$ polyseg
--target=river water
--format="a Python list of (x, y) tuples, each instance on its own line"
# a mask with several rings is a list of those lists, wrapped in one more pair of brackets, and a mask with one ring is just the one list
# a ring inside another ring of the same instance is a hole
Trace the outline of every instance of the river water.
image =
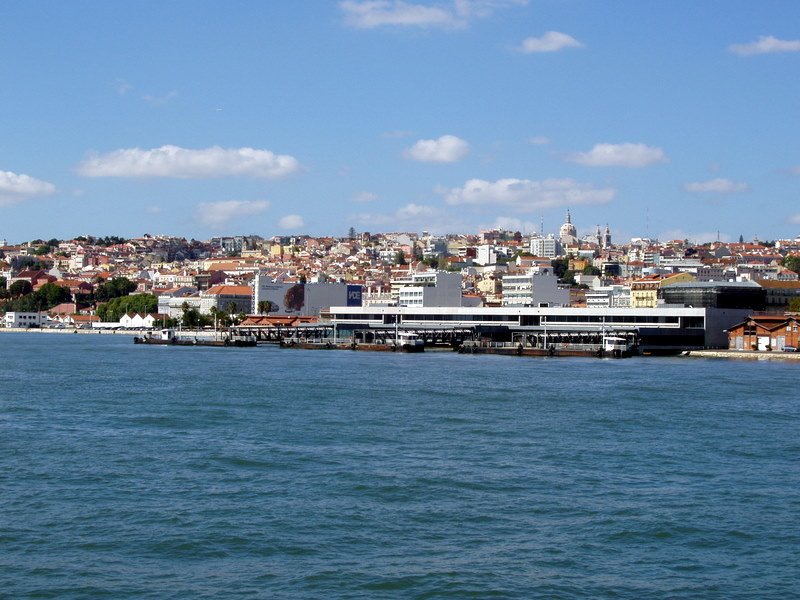
[(329, 351), (135, 346), (129, 336), (2, 334), (0, 338), (0, 597), (17, 598), (778, 598), (800, 597), (800, 405), (797, 364), (676, 358), (590, 359), (502, 357), (441, 352), (410, 355)]

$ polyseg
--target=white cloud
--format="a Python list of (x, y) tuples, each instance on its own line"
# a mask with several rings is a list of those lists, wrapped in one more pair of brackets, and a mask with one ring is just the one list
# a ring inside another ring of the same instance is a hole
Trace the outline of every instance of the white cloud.
[(167, 93), (161, 96), (156, 96), (149, 94), (143, 95), (142, 99), (150, 104), (158, 106), (167, 104), (169, 102), (173, 99), (178, 96), (178, 92), (176, 90), (172, 90)]
[(544, 136), (535, 136), (528, 139), (529, 143), (536, 145), (547, 145), (551, 143), (551, 141), (548, 137)]
[(749, 56), (762, 54), (800, 52), (800, 40), (781, 40), (772, 36), (760, 36), (756, 41), (744, 44), (734, 44), (729, 46), (728, 50), (733, 53), (742, 56)]
[(535, 53), (544, 53), (555, 52), (569, 48), (582, 48), (583, 44), (571, 36), (562, 32), (552, 31), (548, 31), (540, 37), (526, 37), (516, 51), (526, 54)]
[(596, 188), (590, 184), (583, 184), (570, 179), (549, 179), (538, 181), (522, 179), (507, 178), (492, 182), (479, 179), (472, 179), (466, 182), (463, 187), (440, 190), (449, 205), (500, 205), (512, 207), (520, 212), (529, 212), (537, 209), (584, 204), (604, 204), (614, 199), (617, 190), (610, 188)]
[(391, 213), (363, 213), (352, 215), (348, 218), (358, 225), (366, 227), (388, 227), (394, 230), (407, 231), (413, 230), (418, 231), (426, 230), (434, 232), (451, 232), (467, 228), (458, 218), (432, 206), (410, 203)]
[(117, 92), (120, 96), (126, 95), (133, 87), (129, 82), (121, 78), (116, 78), (114, 85)]
[(568, 157), (569, 161), (588, 166), (617, 166), (631, 168), (638, 168), (669, 161), (661, 148), (652, 147), (639, 143), (630, 143), (616, 144), (598, 143), (588, 152), (574, 154)]
[(78, 174), (89, 177), (165, 177), (199, 179), (232, 176), (245, 176), (263, 178), (276, 178), (288, 175), (300, 170), (300, 164), (294, 157), (287, 155), (277, 155), (270, 151), (250, 148), (227, 149), (216, 146), (200, 150), (186, 149), (171, 145), (166, 145), (158, 148), (147, 150), (136, 148), (118, 150), (105, 154), (92, 156), (77, 167)]
[(156, 205), (153, 205), (146, 208), (146, 212), (152, 214), (158, 214), (162, 212), (162, 208), (161, 207)]
[(7, 171), (0, 171), (0, 206), (7, 206), (35, 198), (50, 195), (55, 193), (56, 189), (54, 185), (48, 182), (37, 179), (24, 174), (18, 174)]
[(367, 203), (375, 201), (379, 199), (378, 195), (374, 193), (366, 191), (362, 191), (354, 196), (352, 199), (353, 202), (362, 203)]
[(466, 156), (469, 151), (469, 144), (465, 141), (453, 135), (443, 135), (437, 139), (421, 140), (417, 141), (414, 145), (405, 152), (405, 157), (422, 162), (445, 163), (451, 163), (456, 162)]
[(455, 0), (433, 4), (424, 4), (399, 0), (343, 0), (338, 5), (344, 13), (346, 23), (354, 28), (369, 29), (385, 26), (452, 29), (465, 28), (473, 19), (489, 17), (495, 9), (516, 5), (524, 5), (528, 0)]
[(795, 224), (800, 224), (800, 213), (799, 213), (792, 215), (789, 219), (790, 223)]
[(687, 183), (683, 186), (688, 192), (702, 193), (706, 192), (723, 194), (728, 193), (748, 192), (750, 188), (748, 184), (739, 182), (734, 182), (728, 179), (722, 178), (716, 178), (702, 182), (693, 182)]
[(295, 214), (291, 214), (283, 217), (279, 220), (278, 225), (281, 229), (288, 230), (296, 230), (301, 228), (305, 226), (304, 220), (302, 216)]
[(241, 217), (257, 215), (266, 211), (271, 204), (267, 201), (247, 201), (229, 200), (211, 203), (203, 203), (198, 206), (196, 212), (196, 217), (203, 225), (214, 228), (224, 225), (230, 221)]
[(789, 169), (789, 173), (793, 175), (800, 176), (800, 166), (796, 166)]

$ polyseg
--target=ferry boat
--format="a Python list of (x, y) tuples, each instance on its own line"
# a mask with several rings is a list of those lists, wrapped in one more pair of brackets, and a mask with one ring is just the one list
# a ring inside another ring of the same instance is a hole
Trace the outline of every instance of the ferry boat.
[(156, 345), (193, 346), (234, 347), (254, 347), (258, 344), (254, 337), (232, 336), (227, 334), (221, 338), (217, 338), (216, 331), (214, 338), (203, 337), (202, 335), (190, 335), (180, 334), (173, 329), (162, 329), (157, 336), (150, 332), (142, 337), (136, 336), (133, 340), (135, 344)]

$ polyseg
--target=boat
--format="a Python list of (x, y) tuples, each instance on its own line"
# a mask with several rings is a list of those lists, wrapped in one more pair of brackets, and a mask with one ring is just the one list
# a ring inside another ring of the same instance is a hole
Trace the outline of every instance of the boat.
[(425, 342), (421, 337), (415, 333), (409, 332), (401, 332), (397, 334), (396, 347), (403, 352), (424, 352)]
[(254, 337), (235, 336), (226, 335), (220, 339), (216, 336), (210, 339), (206, 337), (194, 335), (187, 336), (179, 334), (173, 329), (163, 329), (156, 335), (150, 332), (143, 336), (138, 336), (134, 337), (134, 344), (177, 346), (199, 346), (222, 347), (254, 347), (258, 344)]

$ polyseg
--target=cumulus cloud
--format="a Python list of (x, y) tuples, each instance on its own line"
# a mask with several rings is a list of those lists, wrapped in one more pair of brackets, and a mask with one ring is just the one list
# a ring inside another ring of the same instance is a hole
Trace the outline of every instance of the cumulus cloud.
[(196, 212), (196, 217), (203, 225), (214, 228), (222, 226), (232, 220), (243, 217), (257, 215), (266, 211), (270, 205), (268, 201), (247, 201), (229, 200), (211, 203), (203, 203), (198, 206)]
[(783, 40), (770, 36), (760, 36), (756, 41), (743, 44), (734, 44), (729, 46), (728, 50), (733, 53), (742, 56), (749, 56), (762, 54), (800, 52), (800, 40)]
[(424, 4), (399, 0), (343, 0), (338, 4), (344, 14), (346, 24), (352, 27), (362, 29), (370, 29), (387, 26), (392, 27), (404, 27), (457, 29), (465, 27), (474, 19), (489, 17), (495, 9), (516, 5), (524, 5), (528, 0), (455, 0), (433, 4)]
[(583, 44), (571, 36), (562, 32), (552, 31), (548, 31), (540, 37), (529, 37), (525, 38), (517, 49), (518, 52), (526, 54), (535, 53), (548, 53), (560, 51), (569, 48), (582, 48)]
[(630, 143), (616, 144), (598, 143), (590, 151), (583, 153), (576, 153), (568, 157), (568, 160), (585, 166), (615, 166), (631, 168), (639, 168), (659, 163), (669, 162), (662, 148), (651, 147), (640, 143)]
[(421, 140), (417, 141), (414, 145), (405, 152), (405, 157), (421, 162), (444, 163), (451, 163), (456, 162), (466, 156), (469, 151), (469, 144), (465, 141), (453, 135), (443, 135), (437, 139)]
[(296, 230), (305, 226), (304, 220), (302, 216), (296, 214), (284, 215), (279, 221), (278, 225), (281, 229), (288, 230)]
[(479, 179), (468, 180), (462, 187), (440, 190), (449, 205), (498, 205), (507, 206), (524, 213), (539, 209), (582, 204), (604, 204), (610, 202), (616, 196), (616, 190), (612, 188), (597, 188), (590, 184), (580, 183), (570, 179), (549, 179), (538, 181), (523, 179), (507, 178), (491, 182)]
[(18, 174), (7, 171), (0, 171), (0, 206), (7, 206), (35, 198), (46, 196), (53, 194), (56, 190), (55, 186), (48, 182), (34, 178), (24, 174)]
[(277, 155), (270, 151), (246, 147), (228, 149), (215, 146), (204, 149), (187, 149), (171, 145), (167, 145), (147, 150), (136, 148), (117, 150), (109, 153), (92, 156), (77, 167), (78, 174), (89, 177), (138, 177), (147, 178), (162, 177), (198, 179), (232, 176), (245, 176), (259, 178), (278, 178), (294, 173), (300, 169), (300, 164), (294, 157), (287, 155)]
[(736, 182), (723, 178), (717, 178), (702, 182), (693, 182), (687, 183), (683, 186), (688, 192), (703, 193), (716, 193), (720, 194), (746, 192), (750, 190), (750, 186), (746, 183)]
[(126, 80), (122, 78), (117, 78), (114, 83), (114, 86), (119, 96), (125, 96), (129, 91), (133, 89), (133, 86)]
[(366, 191), (362, 191), (354, 196), (352, 199), (353, 202), (362, 203), (366, 203), (373, 202), (379, 199), (378, 195), (374, 193)]

